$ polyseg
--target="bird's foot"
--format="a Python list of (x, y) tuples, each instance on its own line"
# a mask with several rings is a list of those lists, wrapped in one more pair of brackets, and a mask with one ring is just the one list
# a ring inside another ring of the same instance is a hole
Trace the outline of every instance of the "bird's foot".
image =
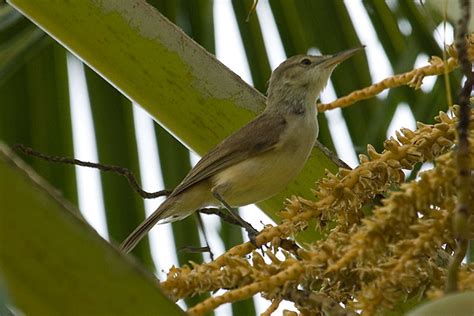
[(259, 233), (259, 232), (249, 224), (248, 227), (245, 227), (249, 240), (252, 244), (253, 246), (257, 248), (256, 236), (257, 237)]

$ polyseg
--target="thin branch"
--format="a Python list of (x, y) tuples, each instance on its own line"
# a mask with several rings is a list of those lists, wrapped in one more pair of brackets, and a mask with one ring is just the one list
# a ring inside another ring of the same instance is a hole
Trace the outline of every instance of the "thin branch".
[(232, 217), (225, 212), (218, 208), (204, 208), (197, 210), (200, 212), (198, 213), (209, 215), (215, 215), (219, 216), (222, 220), (226, 222), (237, 226), (242, 227), (242, 225)]
[(209, 253), (211, 261), (214, 261), (214, 255), (212, 251), (211, 250), (210, 245), (208, 240), (207, 235), (204, 228), (204, 224), (201, 215), (201, 213), (197, 212), (196, 215), (198, 224), (201, 231)]
[(469, 195), (470, 191), (470, 180), (471, 176), (470, 163), (468, 131), (470, 116), (470, 99), (474, 82), (474, 75), (472, 71), (472, 65), (468, 57), (468, 45), (467, 41), (468, 25), (470, 17), (470, 0), (460, 0), (461, 17), (458, 23), (458, 27), (455, 42), (455, 46), (458, 54), (458, 58), (462, 71), (466, 77), (466, 81), (460, 92), (458, 101), (460, 108), (459, 122), (457, 127), (458, 137), (458, 141), (456, 154), (458, 173), (458, 203), (455, 215), (453, 220), (454, 232), (457, 238), (457, 247), (453, 258), (449, 266), (445, 289), (446, 293), (457, 291), (458, 287), (458, 271), (461, 263), (466, 254), (468, 246), (468, 237), (469, 229), (467, 223), (469, 219), (470, 199)]
[(128, 169), (123, 167), (112, 165), (108, 165), (83, 161), (76, 159), (67, 157), (48, 155), (37, 151), (29, 147), (25, 146), (21, 144), (16, 144), (11, 147), (17, 151), (29, 156), (33, 156), (50, 162), (61, 163), (65, 164), (76, 165), (84, 167), (95, 168), (107, 172), (112, 172), (121, 175), (125, 177), (132, 188), (143, 198), (147, 199), (151, 199), (156, 198), (162, 196), (166, 196), (170, 194), (170, 191), (164, 190), (159, 191), (155, 192), (148, 192), (143, 190), (139, 185), (135, 177), (132, 172)]

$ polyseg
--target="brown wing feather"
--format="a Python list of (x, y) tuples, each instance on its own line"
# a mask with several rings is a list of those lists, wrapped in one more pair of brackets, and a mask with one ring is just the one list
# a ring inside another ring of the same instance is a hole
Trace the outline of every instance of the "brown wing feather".
[(248, 158), (273, 149), (280, 139), (281, 132), (286, 124), (285, 118), (278, 114), (271, 114), (263, 113), (224, 140), (204, 156), (188, 174), (180, 184), (176, 187), (170, 196), (175, 196), (195, 184), (210, 177), (223, 169), (240, 162)]

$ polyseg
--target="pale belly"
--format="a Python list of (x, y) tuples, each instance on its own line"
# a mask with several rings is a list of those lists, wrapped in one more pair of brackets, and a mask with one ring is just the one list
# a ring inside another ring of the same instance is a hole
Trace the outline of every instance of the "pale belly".
[(258, 202), (274, 196), (283, 190), (300, 172), (308, 158), (314, 145), (317, 133), (317, 126), (310, 125), (297, 132), (291, 130), (284, 136), (285, 141), (283, 145), (276, 149), (255, 157), (246, 160), (218, 173), (210, 179), (212, 184), (227, 203), (234, 207), (246, 205)]

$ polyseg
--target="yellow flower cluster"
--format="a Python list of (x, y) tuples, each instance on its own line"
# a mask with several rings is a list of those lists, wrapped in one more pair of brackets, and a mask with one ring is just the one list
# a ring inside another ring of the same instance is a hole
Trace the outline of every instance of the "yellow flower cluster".
[[(412, 70), (408, 72), (390, 77), (363, 89), (354, 91), (348, 95), (338, 99), (331, 103), (318, 105), (318, 111), (322, 112), (333, 109), (346, 107), (353, 104), (358, 101), (368, 99), (375, 96), (383, 91), (387, 89), (399, 87), (405, 85), (418, 89), (421, 87), (424, 77), (429, 76), (447, 74), (455, 69), (459, 66), (457, 57), (458, 55), (453, 45), (448, 46), (448, 53), (450, 57), (445, 62), (439, 57), (433, 56), (430, 61), (430, 65)], [(470, 34), (468, 38), (468, 54), (470, 60), (474, 60), (474, 34)]]
[[(455, 209), (455, 188), (456, 170), (452, 153), (448, 153), (437, 159), (435, 168), (422, 173), (420, 180), (403, 184), (398, 192), (392, 193), (388, 199), (384, 200), (384, 205), (374, 210), (373, 216), (363, 220), (364, 224), (350, 236), (349, 244), (337, 248), (333, 257), (340, 258), (326, 270), (326, 276), (337, 278), (340, 272), (346, 270), (356, 271), (352, 277), (361, 280), (356, 293), (357, 301), (352, 307), (362, 309), (368, 314), (372, 314), (380, 307), (390, 308), (404, 296), (417, 290), (427, 282), (440, 282), (446, 265), (439, 261), (438, 257), (443, 250), (442, 246), (453, 240), (450, 217)], [(362, 275), (359, 275), (358, 268), (362, 268)]]
[[(341, 169), (337, 175), (329, 173), (319, 183), (314, 192), (320, 200), (312, 201), (295, 197), (289, 200), (282, 214), (283, 221), (279, 226), (266, 228), (258, 237), (257, 244), (271, 243), (273, 251), (268, 250), (264, 253), (272, 262), (267, 264), (262, 256), (248, 243), (236, 246), (212, 262), (205, 264), (172, 268), (162, 286), (175, 299), (220, 289), (229, 289), (224, 294), (207, 299), (188, 310), (190, 314), (200, 315), (210, 311), (222, 304), (244, 299), (259, 293), (273, 302), (269, 310), (274, 310), (282, 299), (294, 301), (301, 312), (310, 310), (323, 312), (330, 310), (333, 315), (348, 313), (360, 308), (366, 314), (373, 314), (380, 309), (389, 308), (415, 293), (422, 295), (425, 288), (431, 287), (435, 289), (442, 286), (446, 272), (446, 258), (450, 257), (453, 238), (449, 217), (454, 211), (456, 199), (455, 181), (457, 175), (453, 156), (457, 111), (456, 106), (452, 117), (445, 113), (439, 113), (436, 124), (428, 125), (419, 123), (415, 132), (405, 129), (384, 143), (385, 150), (380, 154), (368, 145), (368, 156), (360, 155), (361, 164), (353, 170)], [(334, 220), (336, 224), (327, 234), (325, 238), (296, 253), (283, 252), (284, 258), (275, 255), (279, 245), (285, 238), (308, 227), (308, 221), (316, 217), (323, 221)], [(402, 169), (411, 169), (416, 163), (436, 160), (434, 169), (421, 173), (419, 180), (401, 184), (404, 180)], [(378, 194), (388, 194), (387, 198), (367, 216), (360, 210)], [(340, 303), (344, 303), (346, 308), (341, 311)], [(469, 137), (474, 141), (472, 129)], [(474, 121), (474, 111), (470, 117)]]

